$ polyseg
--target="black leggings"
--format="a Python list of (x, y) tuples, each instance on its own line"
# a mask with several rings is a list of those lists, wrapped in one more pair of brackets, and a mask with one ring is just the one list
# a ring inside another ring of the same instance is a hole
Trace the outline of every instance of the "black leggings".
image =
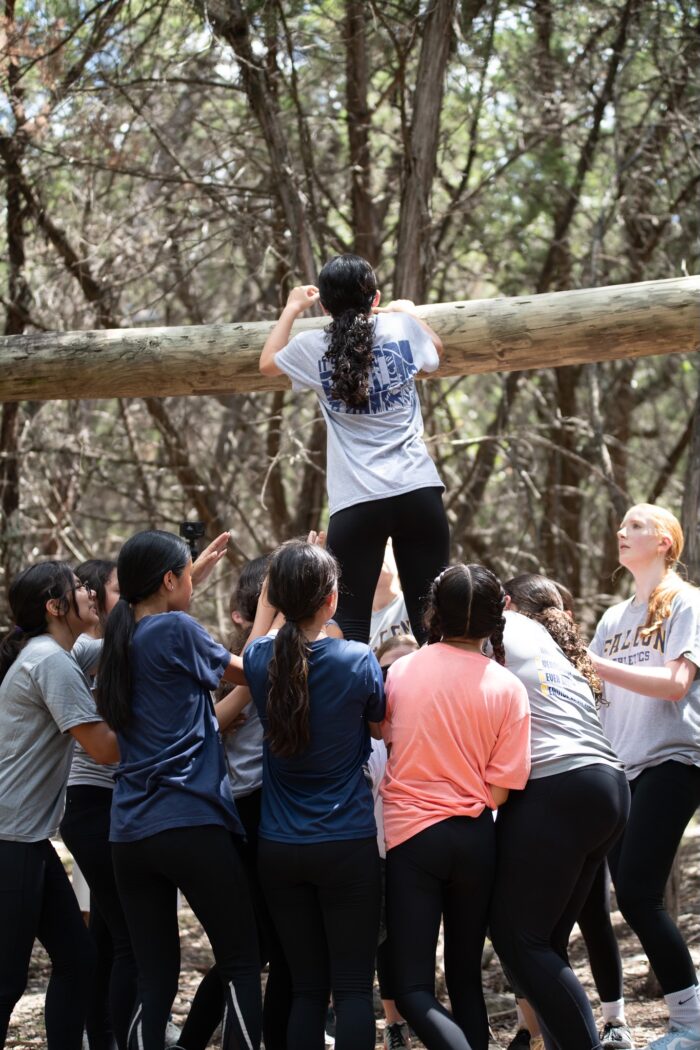
[(126, 1050), (128, 1029), (136, 1001), (136, 966), (126, 921), (116, 885), (109, 841), (110, 813), (113, 792), (110, 788), (84, 785), (68, 787), (65, 812), (60, 830), (63, 840), (80, 867), (90, 889), (90, 930), (98, 950), (97, 978), (88, 1011), (86, 1025), (91, 1050), (109, 1050), (111, 1039), (106, 1021), (105, 999), (109, 1007), (109, 1018), (119, 1050)]
[(261, 1026), (260, 982), (256, 932), (246, 877), (232, 835), (225, 828), (215, 825), (170, 829), (138, 841), (112, 845), (116, 880), (128, 924), (138, 968), (139, 1006), (129, 1030), (129, 1050), (163, 1050), (166, 1023), (178, 986), (180, 955), (177, 909), (177, 888), (183, 893), (210, 940), (224, 989), (225, 1003), (222, 1039), (222, 1050), (257, 1050), (260, 1044)]
[[(263, 1037), (266, 1050), (286, 1050), (287, 1028), (292, 999), (291, 975), (261, 887), (257, 868), (258, 834), (262, 790), (258, 789), (249, 795), (236, 798), (236, 806), (248, 840), (241, 848), (241, 855), (248, 879), (257, 927), (261, 965), (269, 964), (263, 1007)], [(213, 966), (201, 981), (177, 1044), (185, 1050), (205, 1050), (222, 1017), (224, 1006), (223, 990), (217, 967)]]
[[(610, 916), (610, 882), (607, 864), (604, 860), (596, 871), (590, 891), (577, 919), (588, 953), (591, 972), (601, 1002), (615, 1002), (623, 997), (623, 978), (621, 957)], [(501, 961), (505, 975), (516, 998), (526, 998), (511, 972)]]
[(50, 956), (52, 967), (45, 1002), (46, 1044), (49, 1050), (80, 1050), (87, 1007), (91, 993), (96, 954), (91, 938), (82, 918), (76, 898), (59, 857), (48, 839), (33, 844), (2, 840), (0, 844), (0, 1047), (4, 1047), (12, 1010), (25, 990), (33, 943), (37, 937)]
[(700, 767), (669, 761), (645, 770), (630, 783), (632, 798), (629, 820), (623, 836), (612, 851), (609, 862), (619, 907), (625, 919), (637, 935), (665, 994), (686, 989), (697, 983), (695, 969), (684, 939), (665, 908), (664, 893), (676, 853), (687, 825), (700, 802)]
[(433, 579), (449, 562), (449, 528), (442, 502), (442, 490), (438, 488), (421, 488), (398, 496), (356, 504), (332, 515), (329, 523), (327, 545), (340, 563), (342, 573), (336, 617), (346, 638), (367, 643), (369, 639), (373, 597), (379, 577), (387, 541), (392, 537), (394, 555), (414, 636), (421, 642), (425, 640), (426, 633), (422, 623), (422, 602)]
[(524, 791), (513, 792), (499, 812), (497, 824), (498, 862), (491, 916), (491, 935), (495, 949), (538, 1014), (548, 1050), (591, 1050), (601, 1045), (589, 1001), (569, 964), (567, 949), (569, 936), (601, 863), (623, 830), (629, 807), (629, 790), (623, 773), (600, 764), (573, 771), (529, 781)]
[[(490, 1036), (481, 980), (481, 962), (495, 867), (495, 830), (492, 812), (486, 809), (478, 818), (454, 817), (436, 823), (387, 852), (387, 914), (395, 996), (398, 1009), (425, 1045), (434, 1050), (486, 1050)], [(444, 954), (446, 982), (452, 1009), (451, 1016), (435, 997), (435, 960), (441, 917), (444, 921)]]
[(372, 989), (379, 920), (380, 894), (379, 860), (376, 837), (366, 839), (302, 844), (288, 844), (259, 839), (259, 871), (268, 904), (290, 966), (294, 994), (287, 1035), (287, 1050), (324, 1050), (324, 1025), (329, 994), (332, 990), (336, 1014), (336, 1050), (374, 1050), (375, 1030)]
[(578, 916), (577, 921), (587, 949), (592, 976), (601, 1002), (615, 1002), (623, 997), (623, 980), (622, 965), (619, 948), (612, 924), (610, 912), (610, 881), (607, 862), (603, 861), (596, 872), (590, 892)]

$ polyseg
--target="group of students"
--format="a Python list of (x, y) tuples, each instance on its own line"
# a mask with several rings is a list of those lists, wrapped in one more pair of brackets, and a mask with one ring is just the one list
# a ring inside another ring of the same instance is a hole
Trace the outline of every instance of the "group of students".
[[(0, 648), (0, 1046), (25, 985), (33, 940), (40, 938), (53, 962), (45, 1003), (48, 1050), (80, 1050), (86, 1020), (91, 1049), (161, 1050), (179, 976), (178, 889), (185, 895), (211, 942), (215, 965), (202, 981), (177, 1044), (185, 1050), (203, 1050), (219, 1022), (223, 1049), (322, 1050), (327, 1006), (332, 996), (338, 1050), (374, 1048), (373, 976), (377, 957), (388, 1047), (410, 1046), (409, 1026), (429, 1050), (487, 1050), (489, 1031), (481, 980), (482, 951), (487, 930), (530, 1022), (530, 1043), (551, 1050), (598, 1050), (633, 1046), (625, 1020), (621, 968), (607, 907), (606, 862), (625, 918), (637, 933), (664, 991), (670, 1023), (653, 1050), (700, 1050), (700, 997), (691, 955), (662, 903), (665, 884), (682, 834), (700, 799), (700, 597), (674, 570), (684, 539), (674, 516), (646, 503), (628, 510), (618, 532), (621, 564), (633, 574), (634, 596), (606, 611), (587, 649), (555, 582), (529, 574), (503, 584), (484, 566), (449, 563), (449, 534), (439, 478), (425, 447), (414, 375), (438, 366), (441, 341), (402, 301), (381, 309), (374, 274), (364, 259), (341, 255), (325, 266), (316, 287), (295, 288), (262, 353), (261, 371), (291, 375), (295, 388), (315, 390), (328, 425), (329, 528), (326, 547), (315, 536), (286, 542), (242, 577), (231, 609), (246, 638), (240, 654), (217, 642), (187, 613), (193, 592), (225, 553), (228, 534), (218, 537), (193, 564), (185, 541), (167, 532), (139, 532), (124, 544), (115, 563), (37, 563), (16, 577), (8, 593), (15, 623)], [(369, 645), (373, 595), (390, 536), (414, 637), (373, 652)], [(102, 967), (50, 838), (61, 829), (90, 886), (109, 964)], [(575, 921), (582, 925), (603, 1006), (602, 1032), (567, 958), (567, 944)], [(290, 338), (293, 319), (318, 300), (333, 318), (327, 329)], [(449, 1011), (436, 996), (435, 961), (441, 921)], [(263, 1008), (259, 969), (269, 966)]]

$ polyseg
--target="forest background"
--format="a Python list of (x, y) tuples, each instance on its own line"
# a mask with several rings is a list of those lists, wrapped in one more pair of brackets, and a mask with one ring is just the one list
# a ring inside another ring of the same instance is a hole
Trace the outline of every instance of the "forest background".
[[(3, 202), (0, 272), (4, 333), (262, 320), (275, 317), (290, 285), (314, 281), (322, 261), (338, 251), (358, 251), (376, 266), (385, 298), (408, 297), (419, 303), (508, 296), (700, 273), (700, 4), (684, 0), (427, 0), (255, 0), (4, 0), (0, 46), (0, 156)], [(573, 589), (587, 623), (627, 584), (616, 574), (616, 525), (628, 504), (658, 500), (682, 517), (690, 543), (685, 560), (692, 578), (700, 579), (700, 375), (696, 354), (425, 382), (420, 387), (428, 443), (445, 483), (455, 559), (483, 562), (500, 574), (544, 570)], [(244, 560), (325, 522), (324, 427), (313, 397), (285, 392), (207, 397), (5, 403), (0, 422), (0, 626), (9, 622), (4, 592), (15, 571), (39, 557), (113, 556), (130, 533), (151, 526), (176, 530), (182, 518), (201, 519), (210, 538), (231, 527), (230, 563), (198, 598), (195, 614), (224, 635), (230, 588)]]

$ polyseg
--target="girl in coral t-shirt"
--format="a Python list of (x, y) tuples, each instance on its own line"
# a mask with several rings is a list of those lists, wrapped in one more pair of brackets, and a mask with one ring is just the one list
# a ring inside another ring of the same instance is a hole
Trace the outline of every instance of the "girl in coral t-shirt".
[[(503, 666), (504, 591), (496, 576), (479, 565), (455, 565), (447, 569), (432, 583), (426, 616), (429, 633), (428, 646), (394, 663), (387, 678), (387, 712), (382, 731), (390, 753), (382, 790), (387, 851), (387, 914), (398, 1009), (431, 1050), (487, 1050), (488, 1024), (481, 983), (481, 962), (495, 862), (494, 810), (505, 802), (510, 789), (523, 788), (530, 769), (529, 708), (525, 686)], [(452, 1008), (452, 1015), (435, 998), (435, 957), (441, 918), (444, 922), (446, 980)], [(484, 656), (481, 648), (490, 638), (495, 659)]]

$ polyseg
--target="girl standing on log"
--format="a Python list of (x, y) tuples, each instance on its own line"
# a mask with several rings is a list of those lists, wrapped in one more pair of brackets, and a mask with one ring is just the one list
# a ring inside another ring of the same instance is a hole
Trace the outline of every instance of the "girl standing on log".
[(697, 670), (700, 665), (700, 593), (673, 570), (683, 550), (683, 532), (677, 519), (663, 508), (641, 503), (628, 510), (618, 531), (619, 563), (633, 575), (635, 590), (633, 597), (609, 608), (598, 625), (591, 647), (597, 672), (604, 681), (607, 705), (600, 710), (605, 731), (625, 766), (632, 793), (630, 817), (625, 832), (608, 859), (620, 910), (639, 938), (663, 991), (670, 1017), (668, 1033), (648, 1045), (650, 1050), (700, 1050), (700, 996), (695, 968), (683, 937), (664, 906), (664, 890), (685, 828), (700, 803), (700, 681)]
[[(327, 481), (330, 518), (327, 545), (340, 563), (343, 579), (337, 617), (345, 638), (368, 643), (372, 603), (387, 541), (391, 536), (398, 570), (414, 634), (419, 641), (425, 638), (420, 603), (434, 577), (447, 563), (449, 555), (449, 529), (442, 503), (443, 486), (422, 438), (423, 424), (414, 378), (419, 371), (431, 372), (438, 368), (442, 345), (438, 335), (416, 316), (413, 303), (401, 299), (381, 309), (375, 275), (369, 263), (354, 254), (333, 257), (321, 270), (318, 287), (310, 285), (293, 288), (281, 315), (265, 343), (259, 363), (263, 375), (289, 375), (294, 390), (314, 390), (327, 425)], [(302, 313), (317, 302), (334, 318), (325, 330), (301, 333), (290, 340), (292, 324)]]
[[(622, 832), (629, 807), (629, 791), (622, 766), (602, 731), (593, 690), (601, 687), (574, 622), (564, 612), (561, 594), (552, 580), (529, 573), (504, 584), (510, 600), (504, 635), (506, 665), (527, 688), (531, 714), (532, 769), (524, 790), (514, 793), (497, 821), (498, 867), (492, 905), (491, 931), (494, 948), (514, 978), (519, 991), (538, 1012), (546, 1050), (600, 1050), (600, 1046), (632, 1047), (628, 1029), (616, 1025), (612, 1043), (599, 1038), (589, 1000), (570, 966), (567, 951), (570, 933), (608, 852)], [(612, 980), (604, 993), (615, 1001), (622, 995), (618, 982)]]
[(115, 736), (99, 717), (86, 678), (69, 652), (80, 634), (96, 621), (93, 595), (64, 563), (49, 561), (31, 566), (13, 581), (8, 596), (15, 624), (0, 646), (0, 1047), (4, 1046), (12, 1009), (24, 992), (33, 942), (38, 937), (50, 956), (52, 967), (45, 1003), (46, 1039), (49, 1050), (80, 1050), (94, 970), (95, 952), (65, 870), (49, 839), (58, 832), (75, 738), (98, 763), (116, 762), (120, 759)]
[[(229, 787), (219, 731), (236, 717), (247, 698), (247, 690), (235, 690), (218, 705), (215, 716), (210, 694), (223, 679), (245, 685), (241, 659), (216, 642), (186, 613), (192, 594), (192, 563), (186, 542), (166, 532), (150, 531), (136, 534), (123, 547), (118, 558), (119, 599), (107, 622), (97, 685), (98, 709), (119, 736), (121, 756), (112, 803), (110, 839), (116, 879), (138, 968), (139, 1005), (130, 1026), (128, 1046), (134, 1050), (163, 1050), (167, 1018), (178, 987), (179, 963), (177, 888), (181, 890), (209, 936), (224, 990), (223, 1050), (256, 1050), (260, 1043), (261, 1009), (257, 937), (245, 873), (233, 838), (244, 834)], [(261, 597), (256, 634), (270, 626), (266, 604)]]
[(332, 990), (337, 1018), (336, 1050), (374, 1050), (375, 1034), (372, 988), (379, 919), (380, 875), (372, 792), (363, 768), (370, 755), (370, 723), (382, 722), (385, 707), (382, 674), (369, 646), (328, 636), (326, 626), (337, 605), (337, 561), (319, 545), (291, 540), (272, 554), (269, 576), (269, 601), (286, 619), (276, 636), (257, 639), (244, 653), (245, 674), (264, 729), (262, 813), (259, 829), (258, 861), (262, 885), (292, 974), (293, 1000), (287, 1035), (287, 1050), (323, 1050), (326, 1007)]
[[(529, 772), (529, 714), (526, 689), (503, 665), (504, 591), (493, 573), (477, 565), (455, 565), (444, 571), (431, 586), (426, 617), (429, 632), (428, 645), (394, 663), (387, 676), (387, 710), (382, 732), (390, 754), (382, 787), (386, 848), (386, 890), (388, 931), (396, 1005), (424, 1044), (432, 1050), (486, 1050), (490, 1037), (481, 979), (481, 962), (496, 862), (496, 835), (492, 811), (507, 801), (509, 790), (523, 788)], [(435, 996), (435, 958), (441, 919), (445, 930), (445, 975), (453, 1013), (444, 1009)], [(481, 650), (490, 637), (496, 659), (487, 658)]]

